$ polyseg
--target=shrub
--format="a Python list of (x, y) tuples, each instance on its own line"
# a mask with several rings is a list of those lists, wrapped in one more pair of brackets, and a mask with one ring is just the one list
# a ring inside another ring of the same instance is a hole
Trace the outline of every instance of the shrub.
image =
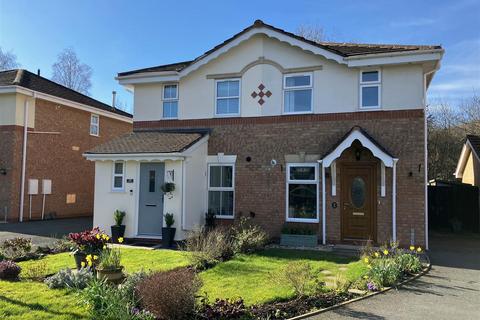
[(141, 303), (144, 309), (152, 313), (159, 319), (165, 320), (176, 319), (191, 319), (194, 312), (196, 292), (201, 287), (201, 282), (192, 270), (184, 269), (176, 269), (171, 271), (155, 273), (149, 276), (138, 284), (137, 288)]
[(398, 265), (401, 271), (406, 274), (415, 274), (421, 271), (422, 269), (422, 265), (420, 260), (418, 256), (411, 254), (407, 253), (403, 253), (401, 254), (400, 254), (395, 257), (395, 261)]
[(325, 283), (320, 280), (320, 275), (319, 271), (314, 270), (309, 263), (300, 261), (289, 262), (278, 274), (271, 275), (273, 280), (280, 284), (288, 284), (293, 290), (296, 297), (312, 296), (326, 291)]
[(253, 225), (248, 219), (242, 218), (238, 227), (234, 229), (233, 236), (233, 249), (234, 253), (251, 253), (255, 252), (264, 248), (268, 241), (268, 236), (262, 228), (257, 225)]
[(171, 213), (166, 213), (164, 216), (165, 223), (167, 228), (168, 228), (172, 227), (175, 221), (174, 219), (174, 215)]
[(121, 256), (120, 249), (118, 248), (112, 248), (108, 247), (101, 252), (99, 257), (99, 261), (97, 267), (98, 269), (107, 270), (115, 270), (121, 268)]
[(45, 282), (49, 288), (54, 289), (70, 288), (71, 289), (78, 289), (80, 290), (86, 288), (88, 284), (93, 280), (93, 274), (89, 268), (82, 268), (76, 272), (72, 272), (68, 267), (67, 269), (62, 269), (54, 275), (45, 279)]
[(109, 240), (109, 236), (102, 232), (100, 230), (97, 226), (91, 230), (87, 230), (79, 233), (69, 233), (68, 239), (75, 245), (77, 250), (90, 254), (97, 253), (101, 252), (108, 241)]
[(13, 280), (18, 279), (18, 275), (19, 275), (21, 271), (21, 267), (16, 264), (15, 262), (8, 260), (2, 260), (4, 261), (0, 261), (0, 279), (9, 280)]
[(5, 259), (5, 257), (1, 251), (0, 252), (0, 261), (6, 260)]
[(24, 269), (22, 273), (22, 277), (28, 279), (36, 281), (42, 281), (44, 280), (47, 268), (47, 265), (45, 261), (39, 261), (35, 263), (30, 265), (27, 265)]
[(8, 239), (4, 241), (0, 248), (2, 252), (6, 259), (11, 260), (20, 260), (25, 258), (31, 253), (32, 245), (31, 239), (21, 238), (20, 236), (16, 238)]
[(105, 281), (101, 281), (94, 279), (88, 287), (81, 291), (81, 295), (83, 302), (89, 306), (91, 319), (114, 320), (155, 320), (154, 316), (150, 313), (142, 310), (135, 307), (133, 301), (128, 297), (124, 295), (122, 291), (115, 286), (109, 284)]
[(116, 211), (115, 209), (114, 215), (115, 225), (117, 226), (121, 226), (123, 222), (123, 220), (126, 214), (125, 211), (121, 211), (117, 209)]
[(213, 266), (219, 262), (227, 260), (233, 256), (231, 235), (229, 231), (223, 228), (219, 228), (208, 231), (203, 228), (189, 233), (183, 247), (184, 250), (191, 252), (188, 256), (191, 266), (198, 270), (202, 270)]
[(245, 319), (249, 315), (249, 311), (245, 305), (243, 299), (216, 299), (214, 303), (210, 304), (208, 302), (208, 297), (206, 296), (200, 300), (200, 306), (197, 315), (205, 319), (217, 320), (232, 319)]
[(385, 287), (390, 286), (394, 284), (401, 278), (402, 272), (399, 266), (393, 258), (382, 258), (378, 259), (374, 259), (370, 266), (369, 276), (372, 281), (377, 285), (381, 287)]
[(148, 275), (149, 274), (143, 271), (142, 271), (127, 275), (125, 279), (119, 287), (119, 289), (123, 292), (123, 296), (130, 297), (135, 307), (139, 307), (138, 303), (139, 299), (138, 295), (136, 291), (136, 288), (140, 282), (142, 282)]

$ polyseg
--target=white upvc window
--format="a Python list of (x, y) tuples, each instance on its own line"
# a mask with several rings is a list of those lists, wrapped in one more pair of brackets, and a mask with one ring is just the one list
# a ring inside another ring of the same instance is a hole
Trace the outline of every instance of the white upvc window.
[(99, 115), (95, 114), (91, 114), (90, 125), (90, 135), (95, 136), (99, 136)]
[(287, 165), (286, 175), (286, 220), (290, 222), (304, 222), (315, 223), (319, 222), (319, 203), (318, 199), (319, 191), (318, 164), (314, 163), (292, 163)]
[(163, 118), (168, 119), (174, 119), (178, 118), (178, 85), (176, 84), (168, 84), (163, 86)]
[(208, 164), (208, 208), (209, 212), (213, 212), (217, 218), (225, 218), (234, 219), (234, 175), (235, 169), (234, 164)]
[(283, 83), (284, 95), (284, 113), (289, 114), (309, 113), (313, 111), (313, 80), (312, 73), (302, 73), (300, 74), (288, 74), (284, 75)]
[(215, 80), (215, 95), (216, 99), (215, 108), (215, 116), (231, 116), (240, 115), (240, 79), (223, 79), (221, 80)]
[(360, 99), (360, 109), (373, 109), (381, 107), (381, 70), (361, 70), (360, 73), (360, 83), (359, 87)]
[(116, 192), (120, 191), (124, 191), (124, 187), (125, 169), (125, 162), (121, 161), (114, 161), (113, 164), (112, 186), (112, 191), (116, 191)]

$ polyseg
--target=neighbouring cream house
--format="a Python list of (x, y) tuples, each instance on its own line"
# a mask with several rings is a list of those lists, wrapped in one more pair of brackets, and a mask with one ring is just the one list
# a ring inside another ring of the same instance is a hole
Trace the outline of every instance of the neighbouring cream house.
[[(127, 211), (126, 236), (133, 238), (160, 238), (164, 213), (171, 212), (176, 217), (177, 239), (183, 239), (186, 231), (203, 224), (206, 211), (212, 212), (222, 224), (232, 223), (243, 217), (249, 217), (268, 232), (272, 238), (278, 238), (284, 225), (314, 229), (321, 244), (349, 243), (358, 245), (368, 239), (380, 244), (393, 239), (402, 245), (415, 244), (428, 245), (426, 193), (426, 129), (425, 106), (426, 92), (445, 51), (439, 46), (397, 45), (313, 42), (258, 20), (254, 24), (193, 60), (119, 73), (117, 80), (134, 94), (134, 132), (84, 153), (88, 159), (96, 162), (94, 224), (107, 231), (113, 223), (112, 211), (119, 209)], [(175, 191), (165, 194), (160, 189), (167, 182), (175, 183)]]
[(469, 184), (475, 186), (480, 186), (480, 136), (472, 135), (467, 135), (462, 150), (457, 166), (456, 170), (454, 174), (457, 179), (461, 180), (462, 183)]

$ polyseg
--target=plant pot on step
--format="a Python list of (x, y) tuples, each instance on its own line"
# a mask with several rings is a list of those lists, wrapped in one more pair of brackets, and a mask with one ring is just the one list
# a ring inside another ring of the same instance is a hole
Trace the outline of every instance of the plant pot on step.
[(82, 267), (82, 262), (84, 262), (86, 266), (86, 253), (85, 253), (81, 251), (77, 251), (73, 254), (75, 261), (77, 270), (80, 270)]
[(101, 269), (97, 268), (96, 271), (96, 275), (97, 279), (101, 280), (105, 280), (108, 282), (117, 284), (123, 281), (124, 277), (122, 270), (123, 270), (123, 266), (115, 269)]
[(176, 228), (169, 227), (165, 227), (163, 228), (162, 229), (162, 247), (167, 248), (171, 248), (173, 245), (176, 229)]
[(112, 226), (111, 227), (112, 240), (114, 243), (118, 243), (118, 238), (122, 238), (124, 237), (125, 229), (126, 226), (124, 225), (114, 225)]

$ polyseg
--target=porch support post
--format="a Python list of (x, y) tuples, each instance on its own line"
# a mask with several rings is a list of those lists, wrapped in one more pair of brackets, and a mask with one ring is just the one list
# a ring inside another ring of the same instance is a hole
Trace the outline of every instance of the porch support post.
[(394, 157), (393, 161), (392, 184), (392, 238), (395, 243), (397, 241), (396, 222), (396, 166), (398, 159)]
[(325, 176), (325, 168), (322, 160), (321, 164), (322, 168), (322, 244), (326, 246), (326, 203)]

